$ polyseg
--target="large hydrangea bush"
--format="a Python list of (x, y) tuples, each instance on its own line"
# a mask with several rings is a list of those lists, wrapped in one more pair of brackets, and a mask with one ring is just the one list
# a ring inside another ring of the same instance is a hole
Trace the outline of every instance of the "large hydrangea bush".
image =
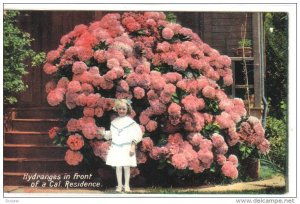
[[(248, 117), (242, 100), (238, 98), (231, 98), (224, 92), (224, 88), (233, 82), (230, 57), (221, 54), (204, 42), (192, 30), (175, 23), (168, 22), (164, 13), (160, 12), (152, 12), (136, 13), (128, 12), (123, 14), (115, 13), (105, 15), (101, 20), (93, 22), (88, 26), (84, 25), (75, 26), (74, 30), (63, 36), (57, 49), (48, 52), (44, 71), (53, 76), (53, 80), (47, 83), (46, 87), (48, 103), (52, 106), (60, 106), (64, 109), (65, 127), (54, 127), (49, 132), (49, 136), (59, 143), (69, 147), (64, 158), (69, 165), (77, 165), (84, 160), (92, 160), (91, 154), (104, 161), (109, 147), (110, 143), (97, 133), (99, 128), (109, 128), (109, 124), (115, 115), (112, 109), (114, 105), (114, 99), (126, 98), (132, 101), (133, 112), (131, 116), (139, 123), (144, 133), (142, 141), (138, 146), (137, 155), (138, 167), (150, 161), (158, 161), (160, 169), (172, 168), (178, 171), (182, 170), (199, 174), (216, 166), (224, 176), (233, 179), (238, 177), (238, 160), (250, 150), (255, 150), (265, 154), (269, 149), (269, 142), (265, 139), (264, 130), (259, 120), (254, 117)], [(140, 172), (135, 168), (136, 173)]]

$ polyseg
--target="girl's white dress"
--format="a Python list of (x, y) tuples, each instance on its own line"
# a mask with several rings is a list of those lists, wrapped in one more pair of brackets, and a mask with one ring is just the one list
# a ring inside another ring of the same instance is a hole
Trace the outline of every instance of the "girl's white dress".
[(112, 139), (112, 143), (109, 149), (106, 160), (106, 164), (112, 166), (133, 166), (131, 167), (137, 166), (136, 155), (130, 156), (129, 154), (132, 142), (135, 142), (136, 144), (141, 141), (142, 137), (142, 132), (140, 127), (133, 119), (128, 116), (118, 117), (111, 122), (110, 131), (105, 131), (105, 139)]

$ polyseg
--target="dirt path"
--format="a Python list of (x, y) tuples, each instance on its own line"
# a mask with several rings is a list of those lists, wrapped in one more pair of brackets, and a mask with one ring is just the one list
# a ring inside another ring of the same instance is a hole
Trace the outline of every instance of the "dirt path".
[(255, 181), (251, 182), (237, 183), (229, 185), (223, 185), (205, 188), (202, 188), (196, 190), (199, 192), (216, 192), (235, 191), (254, 190), (259, 190), (269, 188), (280, 187), (284, 187), (285, 185), (285, 180), (283, 176), (276, 176), (272, 178), (267, 180)]
[[(278, 188), (286, 186), (284, 177), (281, 175), (277, 175), (270, 179), (250, 182), (237, 183), (228, 185), (219, 185), (211, 187), (187, 188), (173, 188), (174, 191), (181, 193), (195, 192), (204, 193), (214, 193), (223, 192), (230, 193), (230, 192), (254, 190), (261, 190), (269, 188)], [(4, 186), (4, 192), (7, 193), (74, 193), (78, 195), (78, 193), (83, 194), (107, 194), (114, 193), (114, 189), (109, 189), (106, 191), (93, 190), (81, 189), (70, 189), (48, 188), (35, 188), (15, 186)], [(143, 188), (132, 188), (133, 193), (155, 193), (155, 190), (151, 189)]]

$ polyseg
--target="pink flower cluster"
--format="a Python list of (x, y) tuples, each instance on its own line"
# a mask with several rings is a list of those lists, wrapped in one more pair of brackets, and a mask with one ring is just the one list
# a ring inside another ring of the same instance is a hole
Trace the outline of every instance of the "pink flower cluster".
[(236, 166), (230, 161), (226, 161), (222, 167), (221, 170), (224, 175), (232, 179), (236, 179), (238, 176), (238, 171)]
[[(46, 86), (47, 97), (48, 103), (52, 106), (63, 104), (71, 111), (79, 107), (82, 111), (82, 118), (70, 118), (66, 126), (69, 136), (67, 143), (69, 147), (65, 159), (70, 165), (76, 165), (83, 159), (80, 150), (84, 144), (83, 139), (93, 141), (86, 145), (92, 146), (95, 155), (105, 160), (109, 145), (98, 132), (97, 120), (107, 116), (114, 106), (114, 98), (130, 99), (144, 104), (143, 109), (133, 106), (133, 112), (147, 137), (144, 137), (137, 152), (137, 159), (139, 164), (143, 164), (149, 159), (169, 161), (176, 169), (189, 169), (198, 174), (211, 167), (214, 161), (221, 165), (223, 174), (231, 178), (236, 178), (238, 174), (236, 168), (237, 163), (232, 156), (226, 159), (226, 155), (229, 148), (239, 142), (256, 145), (261, 152), (266, 153), (269, 147), (269, 143), (264, 137), (264, 132), (261, 126), (250, 117), (247, 122), (243, 122), (241, 128), (237, 128), (237, 123), (247, 114), (242, 100), (229, 98), (217, 81), (222, 80), (225, 86), (232, 85), (231, 59), (227, 56), (222, 55), (200, 39), (198, 35), (176, 23), (166, 22), (166, 16), (161, 12), (146, 12), (142, 13), (126, 12), (122, 14), (114, 13), (105, 15), (101, 20), (93, 22), (89, 26), (79, 25), (72, 31), (61, 38), (59, 47), (47, 53), (47, 61), (44, 66), (44, 71), (48, 74), (55, 74), (67, 71), (71, 75), (60, 78), (58, 82), (51, 81)], [(202, 132), (211, 125), (217, 126), (228, 135), (226, 142), (222, 135), (214, 133), (204, 137)], [(165, 135), (168, 140), (166, 144), (154, 144), (154, 138), (161, 136), (158, 130)], [(215, 104), (219, 111), (211, 110), (211, 104)], [(104, 97), (109, 92), (113, 97)]]
[(75, 135), (70, 135), (67, 140), (67, 144), (71, 150), (77, 151), (81, 149), (84, 145), (84, 141), (81, 135), (80, 135), (76, 133)]
[(59, 127), (53, 127), (48, 131), (48, 135), (50, 139), (54, 139), (54, 138), (57, 134), (59, 131)]
[(66, 155), (65, 153), (65, 158), (64, 158), (66, 162), (70, 165), (75, 166), (79, 164), (83, 159), (83, 155), (78, 151), (67, 150)]
[(99, 157), (103, 160), (106, 161), (107, 154), (109, 149), (110, 144), (109, 142), (99, 141), (91, 141), (90, 143), (92, 148), (95, 155)]
[(270, 144), (269, 142), (264, 136), (265, 131), (264, 130), (259, 120), (256, 118), (252, 116), (248, 118), (248, 120), (242, 123), (240, 129), (238, 133), (240, 134), (241, 141), (247, 144), (256, 146), (259, 151), (264, 154), (266, 154), (269, 152), (270, 148)]

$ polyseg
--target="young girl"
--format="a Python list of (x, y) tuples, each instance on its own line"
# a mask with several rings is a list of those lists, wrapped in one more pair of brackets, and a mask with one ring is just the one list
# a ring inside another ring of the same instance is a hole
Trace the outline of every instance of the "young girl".
[(116, 188), (116, 192), (121, 192), (123, 188), (122, 179), (122, 168), (124, 168), (125, 180), (124, 191), (129, 193), (130, 189), (129, 183), (130, 177), (130, 167), (133, 167), (137, 166), (136, 156), (135, 154), (136, 144), (141, 141), (142, 137), (142, 132), (140, 127), (133, 119), (128, 116), (131, 112), (131, 107), (126, 99), (116, 99), (114, 110), (118, 113), (118, 117), (111, 122), (110, 131), (105, 131), (103, 130), (99, 133), (102, 134), (106, 140), (112, 139), (112, 143), (108, 152), (106, 160), (106, 164), (112, 166), (116, 167), (116, 175), (118, 184)]

